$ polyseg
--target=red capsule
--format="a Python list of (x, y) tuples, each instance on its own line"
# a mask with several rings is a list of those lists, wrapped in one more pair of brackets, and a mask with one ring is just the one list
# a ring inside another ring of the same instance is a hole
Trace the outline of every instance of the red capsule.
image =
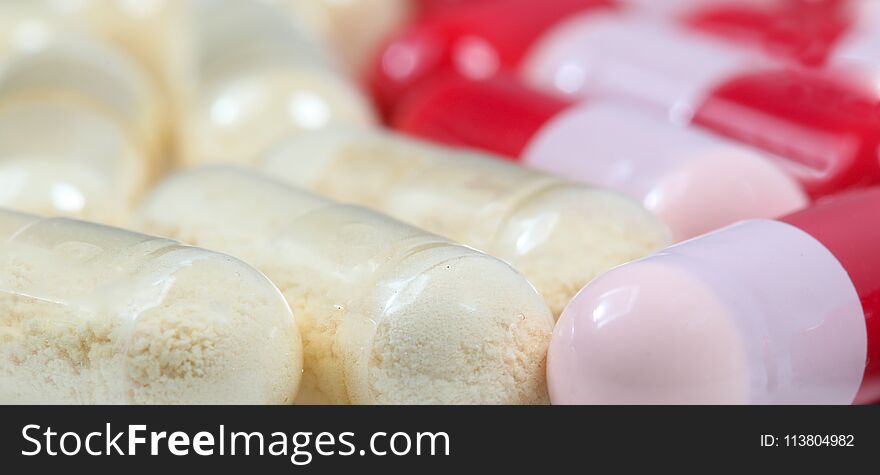
[(387, 113), (406, 90), (444, 71), (454, 71), (468, 78), (484, 78), (492, 76), (500, 70), (515, 68), (537, 38), (556, 24), (575, 12), (608, 9), (614, 5), (613, 0), (555, 0), (542, 2), (537, 6), (533, 0), (483, 0), (456, 8), (438, 9), (434, 14), (422, 18), (390, 40), (381, 50), (366, 80), (381, 110)]
[(780, 164), (801, 182), (811, 197), (816, 198), (854, 187), (880, 182), (880, 160), (877, 152), (880, 144), (880, 100), (877, 79), (797, 69), (785, 69), (753, 53), (718, 42), (707, 41), (671, 25), (630, 15), (577, 15), (548, 33), (531, 51), (521, 71), (531, 84), (569, 96), (613, 95), (638, 101), (679, 123), (692, 123), (763, 150), (777, 157)]
[(824, 245), (838, 260), (846, 270), (858, 294), (864, 312), (868, 342), (865, 374), (857, 401), (866, 402), (880, 401), (880, 244), (880, 189), (874, 188), (861, 192), (854, 192), (829, 199), (823, 203), (779, 220), (797, 227), (811, 235)]

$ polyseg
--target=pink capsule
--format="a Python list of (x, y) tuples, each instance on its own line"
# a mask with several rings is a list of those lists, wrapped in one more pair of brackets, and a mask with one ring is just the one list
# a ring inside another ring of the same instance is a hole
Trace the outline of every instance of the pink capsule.
[(724, 404), (836, 404), (871, 403), (880, 400), (880, 256), (879, 187), (845, 194), (779, 220), (746, 221), (672, 247), (644, 259), (620, 266), (595, 279), (576, 296), (561, 316), (553, 336), (548, 359), (548, 383), (554, 404)]

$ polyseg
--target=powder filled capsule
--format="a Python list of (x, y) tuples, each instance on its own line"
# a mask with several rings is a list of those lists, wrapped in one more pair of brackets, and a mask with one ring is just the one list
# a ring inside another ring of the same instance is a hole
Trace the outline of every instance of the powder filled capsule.
[(320, 134), (294, 137), (271, 152), (261, 164), (262, 169), (271, 175), (336, 199), (373, 208), (432, 232), (438, 233), (502, 259), (524, 274), (544, 297), (554, 314), (558, 315), (578, 290), (600, 273), (617, 265), (643, 256), (669, 242), (668, 231), (658, 220), (633, 200), (609, 191), (580, 185), (481, 155), (454, 151), (376, 131), (333, 130)]
[(64, 218), (46, 219), (0, 210), (0, 402), (8, 404), (266, 404), (291, 402), (298, 388), (302, 363), (301, 342), (296, 323), (280, 293), (263, 275), (235, 258), (166, 240)]
[(142, 229), (239, 256), (265, 273), (281, 289), (299, 323), (304, 342), (304, 375), (299, 403), (371, 404), (523, 404), (546, 403), (545, 356), (553, 321), (545, 303), (526, 279), (499, 260), (363, 208), (332, 202), (247, 171), (222, 167), (197, 169), (166, 179), (145, 201), (139, 220)]

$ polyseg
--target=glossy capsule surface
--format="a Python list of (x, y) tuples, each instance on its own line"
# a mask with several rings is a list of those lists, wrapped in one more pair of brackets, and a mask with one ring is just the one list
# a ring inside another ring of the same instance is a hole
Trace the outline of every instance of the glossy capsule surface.
[(262, 161), (261, 169), (274, 177), (340, 200), (373, 208), (407, 222), (473, 247), (508, 262), (532, 281), (556, 316), (580, 288), (598, 274), (618, 264), (643, 256), (669, 242), (668, 229), (633, 200), (613, 192), (581, 185), (482, 155), (440, 147), (379, 131), (357, 130), (334, 130), (323, 134), (295, 137), (279, 146)]
[(133, 203), (151, 180), (165, 168), (160, 151), (159, 112), (156, 108), (154, 90), (134, 65), (112, 48), (85, 36), (60, 36), (36, 51), (20, 51), (0, 61), (0, 181), (0, 205), (43, 215), (58, 215), (88, 219), (109, 224), (124, 224)]
[(548, 358), (548, 380), (554, 404), (837, 404), (872, 403), (880, 399), (878, 379), (878, 310), (880, 306), (880, 275), (876, 272), (879, 255), (876, 244), (880, 234), (876, 219), (880, 198), (880, 190), (872, 187), (825, 200), (812, 207), (776, 220), (745, 221), (686, 242), (608, 272), (586, 287), (571, 303), (557, 325)]
[(63, 218), (46, 219), (0, 210), (0, 401), (7, 404), (271, 404), (291, 403), (298, 388), (302, 364), (301, 343), (296, 323), (278, 289), (253, 268), (229, 256), (181, 245), (177, 242)]
[(270, 4), (229, 0), (193, 0), (181, 21), (179, 63), (177, 81), (181, 103), (181, 159), (184, 165), (217, 162), (246, 162), (289, 133), (311, 132), (336, 125), (364, 125), (372, 122), (372, 111), (356, 87), (341, 73), (328, 53), (299, 28), (282, 7)]
[(293, 310), (302, 331), (305, 360), (303, 384), (298, 403), (371, 404), (546, 404), (545, 357), (553, 320), (543, 300), (523, 277), (499, 260), (363, 208), (336, 203), (241, 169), (211, 167), (198, 169), (169, 178), (147, 199), (140, 215), (141, 226), (147, 230), (239, 256), (260, 269), (278, 285)]

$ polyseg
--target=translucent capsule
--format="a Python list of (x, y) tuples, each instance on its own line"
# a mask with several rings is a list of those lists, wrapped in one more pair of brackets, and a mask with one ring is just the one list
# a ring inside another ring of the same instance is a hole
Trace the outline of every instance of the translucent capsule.
[(139, 220), (145, 229), (234, 254), (265, 272), (281, 289), (299, 322), (304, 344), (304, 378), (298, 401), (305, 403), (404, 404), (519, 404), (546, 403), (545, 356), (553, 321), (545, 304), (526, 280), (501, 261), (362, 208), (334, 203), (249, 172), (228, 168), (204, 168), (174, 176), (163, 182), (145, 203)]
[(145, 158), (141, 152), (112, 120), (91, 109), (64, 103), (46, 103), (28, 104), (16, 103), (0, 106), (0, 206), (47, 215), (60, 215), (81, 218), (103, 223), (121, 224), (127, 221), (131, 207), (144, 188)]
[(0, 5), (0, 21), (8, 35), (20, 44), (40, 42), (62, 30), (72, 30), (97, 36), (122, 48), (146, 68), (153, 77), (167, 90), (168, 52), (179, 46), (174, 43), (175, 37), (170, 34), (188, 0), (4, 0)]
[(164, 99), (152, 80), (139, 65), (113, 46), (90, 36), (61, 31), (47, 31), (45, 37), (38, 41), (33, 38), (27, 41), (18, 38), (0, 61), (0, 101), (25, 97), (40, 99), (65, 99), (98, 109), (115, 119), (145, 151), (151, 160), (151, 167), (157, 171), (165, 165), (169, 133)]
[(164, 404), (229, 403), (259, 404), (292, 402), (301, 376), (302, 350), (297, 325), (279, 291), (260, 273), (234, 258), (162, 239), (63, 218), (44, 219), (0, 210), (0, 403)]
[(331, 61), (323, 51), (298, 29), (285, 10), (269, 4), (228, 0), (194, 0), (183, 22), (178, 83), (182, 85), (179, 95), (185, 105), (181, 127), (183, 161), (189, 165), (207, 162), (240, 162), (250, 159), (284, 135), (293, 131), (314, 131), (336, 124), (366, 124), (371, 122), (372, 114), (366, 101), (348, 80), (336, 72)]
[(21, 52), (0, 64), (0, 206), (46, 215), (58, 215), (88, 219), (108, 224), (124, 224), (133, 202), (163, 166), (157, 154), (160, 147), (159, 116), (152, 90), (123, 57), (97, 43), (82, 37), (61, 37), (37, 51)]
[(643, 256), (669, 242), (668, 231), (659, 221), (634, 201), (612, 192), (579, 185), (477, 154), (460, 153), (376, 131), (337, 130), (292, 138), (269, 154), (260, 166), (271, 175), (343, 201), (356, 203), (380, 210), (400, 219), (474, 247), (504, 260), (528, 277), (545, 299), (556, 316), (578, 290), (598, 274), (614, 266)]

